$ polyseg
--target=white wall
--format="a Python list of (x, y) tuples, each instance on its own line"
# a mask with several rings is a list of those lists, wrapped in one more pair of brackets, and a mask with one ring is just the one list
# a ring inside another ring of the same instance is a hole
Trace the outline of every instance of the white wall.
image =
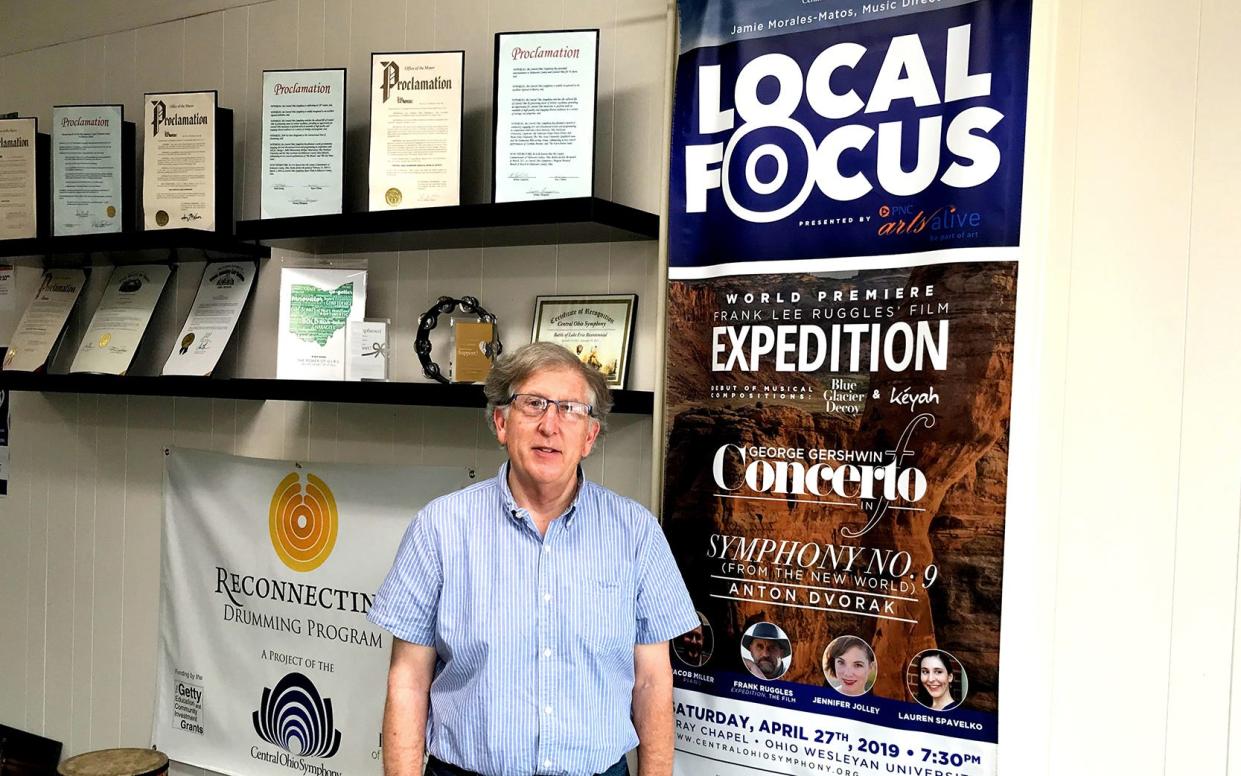
[[(1241, 36), (1241, 7), (1233, 0), (1193, 0), (1184, 3), (1036, 1), (1024, 229), (1027, 258), (1021, 273), (1001, 674), (1001, 770), (1007, 774), (1241, 774), (1229, 746), (1241, 742), (1241, 675), (1232, 670), (1237, 634), (1241, 408), (1231, 395), (1241, 376), (1241, 306), (1235, 300), (1241, 254), (1235, 203), (1241, 202), (1241, 86), (1232, 52)], [(148, 740), (157, 570), (160, 447), (169, 442), (248, 454), (346, 460), (494, 461), (474, 414), (436, 409), (23, 395), (16, 398), (13, 494), (0, 507), (0, 720), (66, 740), (69, 751)], [(255, 216), (257, 72), (265, 67), (348, 65), (354, 98), (369, 50), (389, 46), (464, 46), (471, 61), (488, 61), (491, 31), (586, 24), (604, 27), (600, 178), (604, 194), (653, 211), (658, 207), (665, 32), (664, 4), (651, 2), (508, 3), (473, 0), (397, 3), (280, 0), (0, 58), (0, 108), (46, 113), (55, 100), (123, 100), (133, 112), (143, 90), (222, 85), (221, 104), (240, 108), (243, 215)], [(653, 302), (654, 248), (650, 243), (399, 253), (395, 279), (372, 256), (373, 298), (403, 319), (429, 295), (461, 289), (529, 298), (553, 275), (560, 290), (638, 287)], [(650, 421), (633, 418), (620, 422), (591, 473), (628, 492), (647, 492)], [(645, 306), (637, 386), (651, 388), (654, 382), (653, 304)], [(484, 198), (487, 121), (478, 130), (467, 200)], [(466, 110), (487, 111), (489, 68), (467, 66), (472, 85)], [(263, 369), (271, 343), (252, 333), (236, 366)], [(75, 21), (51, 6), (67, 36), (108, 20)], [(527, 299), (506, 313), (519, 338), (529, 316)], [(494, 282), (500, 267), (525, 279), (514, 286)], [(124, 3), (102, 3), (88, 13), (106, 16)], [(23, 49), (0, 32), (0, 52)]]
[[(163, 448), (172, 444), (264, 457), (334, 461), (466, 464), (491, 472), (503, 461), (479, 410), (358, 405), (19, 393), (14, 396), (11, 495), (0, 499), (0, 721), (64, 741), (66, 755), (104, 747), (149, 744), (154, 684)], [(594, 0), (574, 3), (492, 0), (278, 0), (248, 5), (222, 0), (185, 6), (192, 18), (169, 17), (169, 3), (11, 4), (20, 23), (0, 29), (0, 57), (0, 112), (15, 110), (50, 122), (51, 105), (78, 102), (123, 102), (127, 118), (140, 117), (143, 91), (219, 88), (221, 105), (236, 110), (237, 216), (258, 217), (261, 70), (298, 67), (348, 66), (349, 194), (357, 210), (364, 192), (369, 58), (372, 51), (464, 48), (467, 54), (463, 202), (489, 199), (493, 34), (505, 30), (587, 27), (601, 28), (596, 184), (598, 195), (653, 212), (660, 209), (668, 11), (663, 0)], [(507, 247), (489, 245), (481, 233), (471, 247), (442, 249), (409, 240), (393, 241), (386, 251), (326, 258), (369, 261), (368, 315), (393, 319), (393, 379), (422, 380), (412, 345), (418, 316), (439, 295), (475, 294), (500, 320), (503, 339), (510, 348), (529, 340), (535, 295), (544, 293), (637, 292), (640, 299), (630, 387), (652, 391), (655, 385), (658, 248), (656, 241)], [(620, 415), (586, 464), (587, 476), (645, 503), (650, 503), (652, 418)], [(278, 268), (304, 257), (278, 250), (264, 265), (235, 350), (222, 366), (230, 374), (274, 377)], [(153, 339), (135, 361), (135, 373), (156, 372), (192, 302), (202, 263), (181, 265), (152, 326)], [(19, 266), (19, 298), (29, 298), (39, 270)], [(93, 277), (85, 295), (91, 309), (106, 278), (106, 269)], [(0, 342), (7, 341), (19, 312), (0, 314)], [(81, 316), (63, 350), (73, 351), (89, 316)]]

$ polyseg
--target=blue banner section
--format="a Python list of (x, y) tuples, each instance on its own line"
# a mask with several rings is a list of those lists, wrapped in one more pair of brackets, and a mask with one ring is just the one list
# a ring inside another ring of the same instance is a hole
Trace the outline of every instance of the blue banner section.
[[(818, 688), (812, 686), (776, 680), (758, 680), (747, 674), (724, 672), (708, 674), (677, 669), (674, 673), (678, 687), (732, 700), (753, 702), (829, 716), (823, 719), (820, 727), (831, 728), (832, 718), (853, 720), (895, 729), (921, 732), (988, 743), (998, 743), (997, 714), (958, 708), (947, 714), (933, 711), (913, 702), (906, 702), (870, 695), (857, 698), (844, 697), (828, 687)], [(685, 716), (690, 719), (710, 712), (688, 710)]]
[[(690, 49), (679, 58), (673, 121), (669, 254), (672, 267), (698, 267), (730, 262), (888, 255), (950, 248), (1016, 246), (1019, 241), (1031, 8), (1027, 2), (988, 0), (896, 15), (890, 2), (870, 4), (874, 12), (849, 25), (817, 20), (816, 6), (787, 0), (764, 3), (762, 18), (712, 21), (732, 27), (721, 36), (740, 38), (718, 46)], [(745, 38), (766, 27), (781, 5), (790, 20), (785, 34)], [(682, 23), (704, 24), (700, 2), (682, 6)]]

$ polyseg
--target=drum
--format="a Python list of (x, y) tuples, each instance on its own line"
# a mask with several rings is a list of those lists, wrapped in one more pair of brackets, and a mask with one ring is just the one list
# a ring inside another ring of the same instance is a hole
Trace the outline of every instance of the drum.
[(168, 757), (157, 750), (137, 748), (118, 748), (85, 753), (73, 757), (60, 764), (58, 772), (61, 776), (164, 776), (168, 771)]

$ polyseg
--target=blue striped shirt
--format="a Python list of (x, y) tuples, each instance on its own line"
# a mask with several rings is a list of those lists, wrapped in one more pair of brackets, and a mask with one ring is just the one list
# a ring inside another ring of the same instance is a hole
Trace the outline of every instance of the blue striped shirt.
[(574, 503), (540, 535), (529, 513), (516, 504), (506, 481), (507, 463), (496, 477), (432, 501), (412, 520), (368, 618), (402, 640), (436, 648), (439, 660), (430, 693), (427, 751), (441, 760), (491, 776), (543, 774), (596, 774), (611, 765), (639, 742), (631, 718), (635, 645), (667, 641), (699, 624), (691, 600), (657, 521), (646, 508), (583, 478)]

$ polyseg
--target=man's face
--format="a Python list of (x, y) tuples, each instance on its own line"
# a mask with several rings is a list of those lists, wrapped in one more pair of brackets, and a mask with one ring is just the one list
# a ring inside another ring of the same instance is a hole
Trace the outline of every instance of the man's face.
[(699, 626), (681, 636), (682, 653), (686, 660), (690, 662), (696, 662), (700, 660), (704, 643), (703, 628)]
[[(504, 409), (497, 408), (494, 417), (498, 441), (506, 447), (514, 473), (520, 481), (538, 486), (553, 487), (567, 487), (569, 482), (575, 479), (578, 464), (591, 450), (599, 432), (599, 425), (591, 417), (568, 421), (560, 415), (559, 408), (550, 405), (541, 417), (531, 419), (515, 408), (508, 408), (506, 418)], [(538, 372), (516, 387), (514, 393), (532, 394), (555, 400), (569, 400), (588, 404), (591, 399), (584, 379), (575, 371), (568, 369), (552, 369)]]
[(749, 650), (755, 664), (766, 678), (775, 678), (780, 672), (781, 664), (784, 654), (779, 642), (755, 637), (751, 642)]

